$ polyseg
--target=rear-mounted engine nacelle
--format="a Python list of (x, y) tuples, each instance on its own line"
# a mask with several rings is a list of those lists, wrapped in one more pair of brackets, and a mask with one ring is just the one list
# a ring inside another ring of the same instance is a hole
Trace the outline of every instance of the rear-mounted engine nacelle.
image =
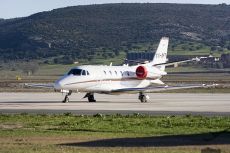
[(147, 76), (148, 72), (146, 67), (144, 66), (138, 66), (136, 70), (136, 75), (138, 79), (145, 79)]

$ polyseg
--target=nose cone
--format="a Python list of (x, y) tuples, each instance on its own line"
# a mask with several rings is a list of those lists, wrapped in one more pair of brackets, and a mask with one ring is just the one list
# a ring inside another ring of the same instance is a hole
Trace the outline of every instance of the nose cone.
[(54, 88), (58, 90), (62, 89), (66, 89), (67, 86), (65, 85), (68, 84), (69, 80), (70, 80), (69, 76), (64, 76), (62, 77), (58, 80), (55, 82), (54, 87)]
[(59, 78), (59, 79), (55, 81), (54, 87), (56, 90), (60, 90), (63, 89), (66, 81), (66, 78), (69, 77), (65, 75)]
[(54, 87), (55, 89), (59, 90), (63, 88), (63, 86), (61, 82), (61, 80), (60, 82), (59, 80), (55, 82)]

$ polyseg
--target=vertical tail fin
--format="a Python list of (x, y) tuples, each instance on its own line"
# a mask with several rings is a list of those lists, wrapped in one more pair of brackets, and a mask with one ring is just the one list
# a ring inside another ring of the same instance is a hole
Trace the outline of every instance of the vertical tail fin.
[(154, 64), (158, 64), (165, 63), (167, 60), (167, 56), (168, 46), (169, 38), (167, 37), (163, 37), (160, 41), (159, 45), (156, 52), (152, 62)]
[[(159, 45), (156, 52), (155, 51), (155, 55), (151, 63), (151, 64), (155, 65), (153, 64), (159, 64), (166, 63), (167, 61), (167, 54), (168, 48), (169, 38), (167, 37), (162, 37), (160, 41)], [(163, 72), (165, 70), (165, 66), (160, 66), (160, 68)]]

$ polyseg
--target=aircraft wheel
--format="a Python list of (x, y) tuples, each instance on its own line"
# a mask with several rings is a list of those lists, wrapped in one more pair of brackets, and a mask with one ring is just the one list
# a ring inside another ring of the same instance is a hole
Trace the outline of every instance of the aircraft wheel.
[(147, 97), (144, 93), (140, 92), (138, 99), (142, 102), (140, 103), (147, 103), (147, 101), (149, 98), (148, 94)]
[(145, 95), (142, 95), (140, 99), (140, 100), (142, 103), (146, 103), (147, 101), (147, 99)]
[(69, 100), (68, 96), (65, 96), (64, 100), (61, 102), (66, 103), (70, 102), (69, 101)]
[(94, 98), (90, 97), (88, 97), (88, 102), (96, 102), (96, 100)]
[(94, 93), (88, 93), (82, 98), (88, 98), (88, 102), (96, 102), (96, 100), (94, 98)]

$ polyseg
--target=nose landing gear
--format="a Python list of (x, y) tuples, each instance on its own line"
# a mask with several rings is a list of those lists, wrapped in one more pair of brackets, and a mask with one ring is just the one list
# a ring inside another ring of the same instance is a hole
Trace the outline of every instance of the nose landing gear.
[(71, 89), (70, 91), (66, 92), (66, 95), (63, 101), (61, 102), (66, 103), (70, 102), (69, 101), (69, 99), (68, 95), (69, 97), (72, 93)]

